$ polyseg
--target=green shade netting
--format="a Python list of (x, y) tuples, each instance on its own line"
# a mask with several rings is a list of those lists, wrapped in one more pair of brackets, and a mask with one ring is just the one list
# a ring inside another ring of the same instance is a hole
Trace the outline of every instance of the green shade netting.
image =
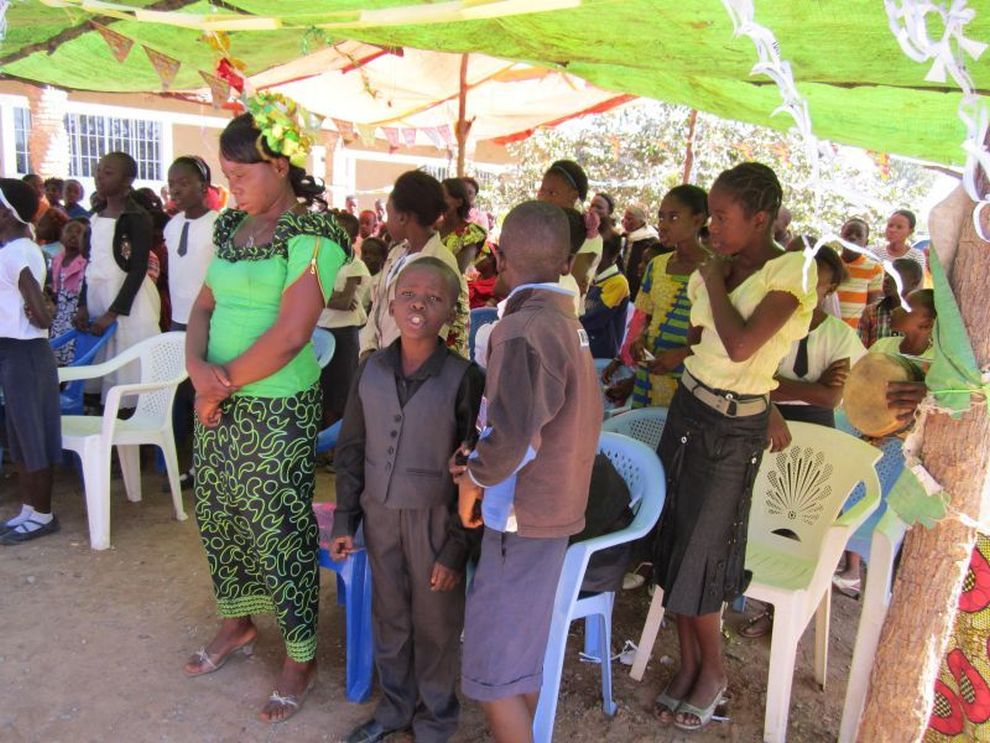
[[(933, 336), (934, 359), (925, 377), (925, 383), (934, 397), (938, 407), (957, 417), (974, 405), (990, 406), (990, 384), (983, 381), (955, 298), (935, 250), (929, 251), (929, 265), (933, 280), (938, 319)], [(889, 507), (907, 524), (919, 523), (929, 528), (937, 521), (945, 516), (949, 496), (944, 491), (930, 495), (913, 471), (906, 468), (901, 474), (888, 498)]]
[[(749, 75), (757, 55), (750, 39), (733, 37), (731, 22), (720, 0), (585, 0), (576, 8), (482, 20), (401, 26), (371, 25), (330, 30), (333, 40), (351, 39), (375, 44), (451, 52), (475, 52), (569, 71), (602, 88), (690, 106), (727, 118), (787, 129), (793, 124), (787, 115), (770, 116), (781, 100), (776, 86), (766, 77)], [(799, 90), (807, 98), (815, 134), (829, 140), (946, 163), (961, 164), (965, 130), (955, 114), (961, 95), (951, 80), (941, 85), (923, 81), (931, 64), (918, 64), (905, 56), (890, 31), (882, 3), (853, 0), (806, 2), (767, 0), (756, 4), (756, 20), (775, 32), (782, 58), (791, 62)], [(8, 10), (10, 29), (0, 54), (5, 74), (69, 88), (122, 92), (155, 91), (162, 87), (143, 51), (136, 47), (125, 62), (118, 65), (100, 36), (91, 30), (59, 46), (50, 54), (40, 51), (19, 59), (11, 57), (26, 45), (50, 39), (62, 29), (84, 23), (93, 16), (76, 8), (49, 8), (33, 0), (21, 0)], [(291, 60), (314, 48), (305, 31), (317, 23), (352, 20), (356, 11), (417, 5), (413, 0), (231, 0), (225, 4), (251, 14), (278, 16), (288, 28), (269, 32), (231, 32), (232, 54), (246, 61), (251, 74)], [(114, 30), (183, 62), (172, 89), (203, 87), (199, 71), (211, 72), (215, 58), (196, 30), (142, 22), (108, 20)], [(969, 39), (990, 40), (990, 8), (977, 8), (977, 18), (965, 28)], [(990, 51), (977, 62), (966, 60), (978, 90), (990, 90)], [(208, 13), (209, 2), (186, 5), (181, 12)]]

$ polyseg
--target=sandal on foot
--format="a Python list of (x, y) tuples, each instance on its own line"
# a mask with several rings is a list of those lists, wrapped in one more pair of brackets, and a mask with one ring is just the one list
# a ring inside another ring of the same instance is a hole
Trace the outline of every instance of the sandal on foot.
[(222, 668), (229, 658), (236, 653), (240, 652), (246, 657), (252, 657), (255, 639), (253, 638), (244, 644), (231, 649), (226, 653), (215, 660), (208, 654), (205, 647), (202, 648), (193, 655), (190, 661), (199, 665), (202, 670), (192, 673), (184, 669), (184, 672), (187, 677), (192, 678), (212, 673)]
[(756, 639), (765, 636), (772, 630), (773, 624), (773, 611), (768, 609), (751, 618), (743, 627), (738, 630), (738, 634), (742, 637), (749, 639)]
[(852, 598), (858, 598), (861, 591), (861, 578), (854, 579), (846, 578), (837, 574), (832, 576), (832, 583), (840, 593)]
[(698, 718), (698, 722), (694, 723), (680, 722), (674, 719), (674, 725), (679, 729), (690, 732), (700, 730), (708, 725), (712, 720), (715, 714), (716, 709), (722, 702), (726, 690), (726, 686), (722, 686), (716, 694), (710, 705), (704, 708), (697, 707), (687, 702), (682, 702), (677, 711), (678, 714), (687, 715), (691, 715)]
[(287, 714), (279, 719), (261, 717), (262, 721), (274, 724), (287, 721), (299, 711), (304, 701), (310, 690), (314, 686), (315, 679), (312, 679), (300, 695), (282, 695), (275, 689), (270, 696), (267, 704), (275, 703), (287, 710)]
[[(657, 696), (654, 702), (653, 715), (663, 724), (669, 724), (674, 721), (676, 715), (683, 701), (673, 697), (667, 693), (667, 688), (662, 693)], [(671, 719), (665, 720), (661, 717), (668, 713)]]

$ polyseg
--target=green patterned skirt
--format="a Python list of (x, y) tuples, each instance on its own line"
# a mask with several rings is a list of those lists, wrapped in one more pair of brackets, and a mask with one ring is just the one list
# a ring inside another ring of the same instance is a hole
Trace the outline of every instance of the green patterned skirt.
[(217, 428), (206, 428), (196, 421), (194, 451), (196, 515), (211, 574), (220, 616), (228, 618), (267, 612), (273, 613), (282, 633), (288, 657), (303, 663), (315, 657), (319, 586), (318, 565), (318, 529), (312, 509), (316, 439), (321, 411), (321, 393), (317, 385), (290, 398), (233, 397), (223, 403), (221, 420)]

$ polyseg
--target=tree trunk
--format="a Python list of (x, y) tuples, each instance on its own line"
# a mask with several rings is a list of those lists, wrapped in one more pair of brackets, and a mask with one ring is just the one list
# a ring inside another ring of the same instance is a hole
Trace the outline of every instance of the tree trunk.
[[(875, 659), (870, 688), (858, 736), (859, 741), (914, 741), (921, 738), (928, 724), (939, 667), (953, 629), (959, 597), (976, 537), (976, 531), (950, 516), (929, 529), (915, 525), (907, 535), (890, 606)], [(985, 405), (976, 405), (958, 421), (944, 414), (928, 414), (921, 455), (926, 468), (950, 496), (950, 508), (976, 520), (983, 518), (988, 493), (990, 458), (990, 422)], [(967, 213), (953, 266), (947, 272), (980, 368), (990, 361), (990, 304), (987, 291), (990, 274), (990, 245), (977, 236)]]
[(456, 173), (458, 178), (463, 178), (465, 174), (466, 146), (467, 139), (470, 128), (470, 124), (466, 119), (467, 76), (469, 55), (465, 53), (461, 57), (459, 80), (458, 111), (458, 119), (455, 129), (455, 135), (457, 143), (457, 154)]

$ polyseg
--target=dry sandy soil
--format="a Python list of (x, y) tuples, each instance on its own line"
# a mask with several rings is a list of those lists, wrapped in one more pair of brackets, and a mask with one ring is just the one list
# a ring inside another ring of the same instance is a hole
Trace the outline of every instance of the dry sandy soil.
[[(90, 551), (81, 488), (74, 472), (64, 469), (57, 476), (55, 508), (63, 526), (59, 534), (17, 547), (0, 547), (0, 741), (335, 741), (369, 716), (374, 706), (349, 704), (344, 697), (344, 617), (335, 600), (335, 581), (324, 570), (321, 602), (318, 682), (300, 712), (288, 722), (274, 727), (256, 720), (256, 714), (269, 692), (281, 658), (281, 645), (271, 618), (260, 618), (260, 643), (253, 658), (234, 657), (219, 673), (187, 680), (180, 670), (186, 657), (210, 639), (216, 621), (210, 583), (194, 520), (173, 521), (169, 497), (160, 492), (160, 477), (152, 472), (144, 477), (144, 502), (127, 502), (119, 478), (112, 482), (112, 549), (101, 552)], [(670, 627), (662, 631), (643, 683), (632, 682), (627, 667), (614, 663), (615, 696), (621, 710), (613, 720), (604, 716), (598, 699), (598, 667), (579, 662), (582, 626), (572, 624), (571, 651), (566, 665), (556, 723), (557, 741), (758, 741), (761, 737), (770, 638), (743, 640), (734, 633), (744, 617), (728, 611), (725, 626), (730, 679), (729, 719), (693, 736), (657, 726), (650, 713), (651, 702), (672, 670), (669, 657), (676, 656), (676, 640)], [(791, 741), (835, 741), (860, 605), (834, 592), (828, 690), (819, 692), (813, 679), (811, 629), (800, 644), (792, 698), (789, 734)], [(637, 638), (650, 601), (644, 589), (620, 595), (613, 620), (614, 644)], [(466, 702), (457, 741), (489, 741), (479, 708)], [(0, 516), (15, 512), (16, 480), (7, 466), (0, 481)], [(318, 500), (333, 500), (332, 476), (320, 474)], [(186, 508), (192, 514), (191, 495), (186, 494)]]

